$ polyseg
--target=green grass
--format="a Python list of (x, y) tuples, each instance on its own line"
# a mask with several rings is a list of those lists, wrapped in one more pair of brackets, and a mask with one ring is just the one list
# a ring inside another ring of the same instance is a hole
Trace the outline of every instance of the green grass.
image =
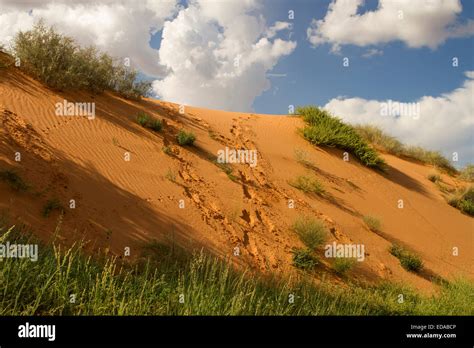
[[(83, 250), (84, 244), (78, 242), (71, 247), (52, 245), (40, 245), (37, 263), (26, 259), (5, 258), (0, 269), (0, 315), (217, 315), (474, 315), (473, 299), (474, 283), (461, 279), (441, 285), (439, 294), (428, 296), (422, 295), (404, 285), (388, 283), (364, 287), (353, 285), (342, 287), (323, 282), (316, 284), (304, 279), (291, 281), (286, 278), (269, 277), (238, 271), (226, 263), (202, 253), (181, 253), (177, 248), (170, 246), (166, 247), (154, 242), (143, 250), (146, 255), (134, 261), (122, 262), (115, 257), (100, 257), (96, 252), (94, 258), (85, 254)], [(16, 230), (5, 233), (0, 230), (0, 243), (35, 243)], [(294, 295), (296, 303), (290, 304), (288, 300), (290, 294)], [(70, 303), (71, 294), (76, 294), (76, 303)], [(398, 304), (399, 294), (403, 294), (405, 301)], [(185, 302), (179, 303), (179, 294), (184, 294)]]
[(160, 120), (152, 118), (152, 117), (145, 113), (141, 111), (138, 115), (137, 118), (137, 122), (141, 127), (152, 129), (152, 130), (157, 132), (161, 131), (163, 126), (163, 122)]
[(169, 156), (171, 156), (173, 153), (172, 148), (169, 146), (164, 146), (163, 148), (162, 146), (162, 151)]
[(5, 182), (9, 185), (9, 187), (16, 191), (26, 191), (29, 189), (29, 185), (23, 180), (19, 174), (12, 170), (2, 170), (4, 171), (0, 171), (0, 180), (4, 181)]
[(301, 175), (295, 179), (288, 182), (290, 185), (306, 193), (311, 193), (321, 195), (325, 192), (325, 190), (323, 186), (315, 177), (312, 177)]
[(390, 247), (389, 252), (394, 256), (398, 258), (402, 267), (407, 270), (415, 273), (421, 271), (423, 267), (423, 262), (421, 258), (417, 255), (405, 249), (401, 246), (395, 244)]
[(348, 271), (352, 269), (355, 263), (355, 260), (351, 258), (336, 257), (334, 261), (333, 266), (335, 272), (341, 276), (342, 276), (346, 275)]
[(231, 165), (227, 163), (220, 163), (216, 160), (214, 160), (213, 163), (218, 167), (226, 174), (229, 179), (235, 182), (239, 181), (238, 180), (237, 176), (233, 173), (233, 169)]
[(353, 127), (341, 121), (340, 119), (333, 116), (326, 111), (314, 106), (297, 107), (297, 114), (301, 115), (303, 119), (307, 124), (303, 129), (303, 136), (313, 144), (334, 147), (350, 152), (366, 166), (374, 168), (383, 169), (385, 162), (377, 153), (356, 131)]
[(397, 156), (415, 160), (426, 164), (430, 164), (438, 168), (442, 169), (451, 174), (456, 174), (457, 172), (456, 168), (452, 165), (448, 159), (443, 156), (440, 152), (427, 150), (418, 146), (408, 146), (402, 143), (397, 139), (385, 133), (379, 127), (368, 125), (358, 125), (353, 127), (359, 135), (378, 149)]
[(138, 116), (137, 117), (137, 122), (140, 126), (144, 127), (148, 127), (147, 126), (150, 121), (150, 116), (147, 114), (143, 112), (139, 112)]
[(178, 144), (182, 146), (190, 145), (194, 145), (193, 144), (196, 139), (196, 136), (191, 132), (187, 132), (183, 130), (182, 130), (178, 132), (177, 138)]
[(314, 256), (312, 251), (308, 249), (298, 249), (296, 248), (292, 250), (293, 257), (292, 258), (292, 264), (297, 268), (304, 270), (312, 270), (317, 266), (318, 262), (317, 258)]
[(157, 119), (152, 119), (154, 120), (151, 120), (148, 126), (151, 129), (157, 132), (161, 131), (163, 126), (163, 125), (162, 121)]
[(439, 174), (435, 173), (431, 173), (429, 174), (428, 174), (427, 178), (434, 183), (437, 183), (441, 181), (441, 178)]
[(382, 225), (380, 220), (376, 217), (368, 215), (364, 215), (366, 216), (363, 216), (363, 220), (370, 230), (374, 231), (375, 232), (380, 231)]
[(309, 217), (305, 217), (301, 216), (296, 219), (292, 227), (302, 242), (307, 247), (311, 250), (313, 250), (323, 245), (326, 240), (328, 236), (328, 232), (326, 228), (322, 222), (313, 218)]
[(459, 190), (455, 193), (448, 199), (448, 203), (462, 212), (470, 216), (474, 216), (474, 185), (466, 188)]
[(474, 182), (474, 165), (472, 164), (467, 164), (460, 172), (460, 176), (459, 174), (460, 179), (471, 182)]
[(46, 218), (50, 216), (50, 214), (54, 211), (64, 212), (64, 208), (60, 201), (57, 199), (51, 199), (49, 200), (48, 200), (43, 208), (42, 212), (42, 216)]

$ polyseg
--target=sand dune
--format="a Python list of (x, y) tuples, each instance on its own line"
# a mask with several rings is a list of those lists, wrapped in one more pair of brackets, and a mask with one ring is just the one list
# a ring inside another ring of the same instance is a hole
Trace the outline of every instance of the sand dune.
[[(65, 93), (50, 90), (19, 71), (10, 68), (0, 71), (0, 169), (15, 168), (33, 188), (27, 192), (16, 193), (0, 181), (0, 210), (8, 216), (11, 224), (25, 224), (43, 239), (49, 240), (60, 223), (60, 239), (68, 243), (85, 236), (95, 248), (109, 249), (118, 255), (128, 245), (134, 255), (145, 242), (153, 239), (181, 244), (189, 248), (202, 247), (241, 266), (280, 273), (297, 272), (291, 264), (291, 249), (302, 244), (291, 230), (292, 222), (300, 215), (315, 216), (322, 220), (331, 232), (330, 241), (365, 244), (366, 261), (358, 263), (351, 277), (365, 281), (402, 280), (422, 289), (431, 289), (430, 274), (448, 278), (462, 275), (473, 278), (472, 259), (474, 223), (472, 219), (447, 204), (441, 192), (427, 177), (432, 168), (388, 155), (382, 155), (390, 167), (386, 174), (366, 168), (353, 159), (345, 163), (339, 150), (314, 147), (297, 133), (303, 123), (299, 118), (274, 115), (245, 114), (188, 107), (181, 114), (178, 105), (149, 99), (134, 103), (110, 93), (94, 95), (83, 92)], [(225, 147), (236, 149), (254, 149), (258, 151), (258, 165), (232, 164), (230, 176), (215, 163), (217, 152)], [(418, 275), (405, 271), (387, 249), (394, 242), (420, 253), (429, 273)], [(96, 118), (55, 116), (55, 103), (64, 101), (96, 103)], [(308, 173), (315, 175), (328, 191), (324, 196), (311, 196), (297, 190), (288, 183), (292, 178)], [(164, 121), (163, 132), (154, 132), (137, 125), (136, 118), (140, 110)], [(61, 220), (56, 212), (48, 218), (41, 217), (41, 208), (50, 198), (58, 198), (67, 209)], [(192, 130), (198, 138), (194, 147), (181, 147), (175, 142), (179, 129)], [(365, 215), (375, 215), (382, 221), (382, 232), (371, 232), (361, 219)], [(295, 151), (305, 155), (315, 165), (309, 169), (297, 161)], [(330, 271), (330, 264), (326, 260), (321, 273), (336, 281), (342, 281)], [(463, 184), (444, 174), (443, 180), (454, 188)], [(76, 201), (76, 209), (68, 209), (71, 198)], [(21, 152), (21, 162), (15, 162), (15, 152)], [(459, 256), (453, 256), (453, 247), (459, 248)], [(295, 202), (295, 208), (288, 208), (289, 199)], [(400, 199), (405, 203), (401, 210), (397, 205)], [(241, 252), (239, 256), (234, 255), (237, 246)], [(162, 150), (167, 146), (169, 155)]]

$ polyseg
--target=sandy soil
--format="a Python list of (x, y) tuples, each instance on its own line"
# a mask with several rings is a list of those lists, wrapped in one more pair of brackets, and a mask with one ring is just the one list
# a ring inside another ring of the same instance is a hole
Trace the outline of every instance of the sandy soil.
[[(53, 91), (15, 69), (0, 69), (0, 169), (16, 169), (32, 188), (27, 192), (16, 193), (0, 181), (0, 211), (7, 216), (10, 224), (25, 225), (45, 240), (50, 240), (57, 228), (62, 241), (69, 242), (85, 237), (95, 247), (121, 254), (124, 247), (131, 247), (132, 254), (138, 254), (142, 245), (151, 239), (183, 245), (188, 248), (203, 248), (219, 256), (233, 260), (239, 266), (284, 274), (295, 271), (291, 264), (291, 249), (302, 245), (290, 227), (297, 217), (305, 214), (322, 219), (331, 234), (328, 242), (365, 244), (366, 260), (357, 264), (351, 278), (373, 282), (382, 280), (405, 281), (421, 289), (432, 289), (430, 277), (436, 275), (447, 279), (461, 275), (473, 278), (473, 220), (447, 204), (440, 189), (426, 178), (433, 168), (383, 154), (389, 166), (387, 174), (365, 168), (354, 159), (343, 161), (342, 151), (312, 146), (297, 133), (303, 122), (294, 117), (237, 113), (188, 107), (181, 114), (178, 105), (152, 100), (133, 102), (109, 93), (94, 95), (82, 92), (64, 93)], [(257, 149), (259, 163), (254, 167), (244, 164), (232, 164), (231, 178), (215, 162), (217, 151), (226, 147), (233, 149)], [(387, 250), (392, 243), (398, 243), (421, 254), (427, 269), (419, 275), (407, 272)], [(72, 102), (95, 102), (97, 118), (55, 116), (55, 103), (65, 100)], [(290, 186), (288, 182), (297, 176), (307, 174), (316, 176), (328, 191), (322, 196), (308, 195)], [(164, 131), (157, 133), (139, 126), (135, 119), (140, 110), (164, 120)], [(63, 218), (56, 212), (46, 219), (41, 214), (42, 208), (50, 198), (58, 198), (67, 208)], [(192, 131), (198, 136), (194, 147), (177, 146), (176, 135), (180, 129)], [(361, 219), (365, 215), (374, 215), (382, 221), (382, 232), (371, 232)], [(317, 275), (341, 281), (331, 270), (331, 261), (325, 261)], [(454, 188), (465, 184), (445, 175), (441, 177), (448, 187)], [(313, 164), (310, 168), (298, 162), (295, 150)], [(21, 152), (21, 162), (15, 162), (15, 152)], [(70, 199), (75, 199), (76, 209), (69, 209)], [(459, 248), (459, 256), (453, 256), (453, 247)], [(289, 199), (295, 202), (295, 208), (289, 208)], [(402, 209), (397, 206), (400, 199), (405, 203)], [(162, 147), (168, 147), (170, 154), (164, 152)], [(233, 255), (237, 246), (240, 256)], [(128, 152), (130, 161), (124, 159)]]

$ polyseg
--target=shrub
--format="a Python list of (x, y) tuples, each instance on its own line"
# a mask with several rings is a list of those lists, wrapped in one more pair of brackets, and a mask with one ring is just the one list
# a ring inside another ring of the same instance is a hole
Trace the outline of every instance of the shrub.
[(429, 180), (433, 182), (434, 183), (438, 183), (441, 179), (440, 175), (435, 173), (431, 173), (427, 176), (428, 180)]
[(137, 71), (128, 69), (106, 53), (102, 53), (92, 46), (81, 48), (72, 38), (60, 34), (51, 27), (47, 28), (41, 20), (32, 29), (25, 32), (21, 31), (15, 36), (13, 44), (13, 52), (15, 56), (21, 59), (22, 67), (37, 79), (53, 88), (68, 90), (84, 89), (99, 93), (105, 90), (114, 90), (126, 98), (137, 99), (148, 94), (151, 87), (150, 82), (136, 82)]
[(470, 187), (460, 190), (449, 198), (448, 203), (462, 212), (471, 216), (474, 216), (474, 186), (470, 186)]
[(29, 187), (23, 180), (15, 171), (9, 170), (3, 170), (5, 171), (0, 171), (0, 180), (5, 181), (13, 190), (18, 191), (27, 191)]
[(162, 149), (164, 153), (168, 155), (169, 156), (171, 156), (173, 154), (172, 149), (170, 146), (164, 146)]
[(335, 258), (333, 266), (336, 273), (342, 276), (346, 274), (354, 265), (355, 261), (354, 259), (341, 257), (336, 257), (338, 258)]
[(389, 251), (393, 256), (397, 257), (400, 261), (401, 266), (405, 269), (412, 272), (419, 272), (423, 267), (423, 262), (419, 256), (408, 251), (401, 246), (397, 245), (392, 245), (389, 250)]
[(161, 131), (162, 127), (162, 121), (157, 119), (152, 119), (149, 124), (149, 128), (153, 130), (158, 132)]
[(289, 181), (289, 184), (294, 187), (306, 193), (312, 193), (322, 195), (325, 191), (323, 186), (316, 178), (304, 176), (298, 176), (295, 180)]
[(383, 159), (379, 157), (376, 151), (368, 145), (368, 143), (357, 133), (353, 127), (344, 123), (338, 118), (332, 116), (326, 111), (313, 106), (298, 107), (297, 112), (308, 125), (303, 129), (303, 136), (315, 145), (320, 145), (336, 147), (350, 152), (366, 166), (382, 169), (385, 163)]
[(307, 249), (294, 249), (292, 250), (293, 258), (293, 266), (297, 267), (297, 268), (305, 270), (309, 270), (314, 269), (314, 267), (318, 264), (318, 260), (313, 256), (311, 251)]
[(43, 208), (42, 214), (44, 218), (49, 217), (50, 213), (56, 210), (57, 211), (64, 212), (64, 210), (63, 206), (58, 199), (51, 199), (47, 201), (45, 206)]
[(460, 175), (459, 177), (463, 180), (469, 181), (470, 182), (474, 182), (474, 165), (472, 164), (468, 164), (461, 170)]
[(328, 233), (326, 228), (323, 223), (315, 219), (308, 217), (300, 217), (293, 223), (292, 229), (296, 232), (300, 239), (309, 249), (313, 250), (322, 245), (326, 241)]
[(367, 125), (358, 125), (353, 127), (359, 135), (378, 149), (382, 150), (394, 155), (416, 160), (426, 164), (430, 164), (447, 171), (448, 173), (453, 174), (457, 172), (457, 171), (445, 157), (440, 153), (436, 151), (430, 151), (418, 146), (407, 146), (403, 144), (396, 138), (386, 134), (378, 127)]
[(150, 120), (150, 116), (147, 114), (143, 112), (140, 112), (137, 117), (137, 123), (143, 127), (147, 127), (148, 124)]
[(363, 220), (365, 223), (369, 228), (371, 230), (376, 232), (381, 230), (381, 223), (379, 219), (373, 216), (367, 215), (363, 217)]
[(182, 146), (189, 145), (193, 145), (193, 144), (196, 139), (195, 135), (191, 132), (186, 132), (182, 130), (178, 133), (177, 138), (178, 144)]

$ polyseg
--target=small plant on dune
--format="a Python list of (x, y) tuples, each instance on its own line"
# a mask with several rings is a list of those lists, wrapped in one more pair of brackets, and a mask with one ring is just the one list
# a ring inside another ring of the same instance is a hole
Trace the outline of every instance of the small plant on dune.
[(150, 120), (150, 116), (147, 114), (143, 112), (139, 112), (138, 116), (137, 117), (137, 122), (140, 126), (144, 127), (148, 127), (147, 126)]
[(423, 262), (419, 256), (407, 250), (401, 246), (394, 244), (389, 248), (389, 252), (394, 256), (398, 258), (402, 267), (407, 270), (413, 272), (419, 272), (423, 267)]
[(316, 194), (321, 195), (325, 192), (325, 190), (323, 186), (317, 179), (313, 177), (303, 176), (298, 176), (296, 179), (289, 181), (289, 184), (294, 187), (306, 193), (312, 193)]
[(474, 216), (474, 186), (470, 186), (470, 187), (459, 190), (448, 199), (448, 203), (452, 206), (458, 209), (462, 212), (470, 216)]
[(307, 167), (313, 166), (313, 163), (309, 160), (308, 155), (309, 154), (305, 151), (300, 149), (295, 149), (294, 154), (295, 152), (295, 157), (298, 163), (300, 163)]
[(342, 276), (346, 275), (347, 272), (352, 269), (355, 263), (355, 260), (351, 258), (338, 257), (334, 259), (333, 267), (335, 271), (338, 275)]
[(292, 259), (293, 266), (303, 270), (313, 270), (318, 263), (318, 260), (314, 257), (310, 249), (293, 249), (292, 251), (293, 257), (293, 261)]
[(327, 240), (328, 233), (326, 228), (322, 222), (310, 217), (298, 217), (292, 227), (302, 242), (311, 250), (313, 250), (322, 245)]
[(29, 187), (29, 185), (25, 183), (21, 177), (14, 171), (10, 170), (3, 170), (5, 171), (0, 171), (0, 180), (5, 181), (13, 190), (18, 191), (27, 191)]
[(370, 230), (376, 232), (381, 230), (381, 221), (376, 217), (368, 215), (363, 216), (363, 220)]
[(157, 119), (152, 119), (154, 120), (151, 120), (148, 126), (151, 129), (158, 132), (162, 130), (162, 125), (163, 127), (162, 121)]
[(334, 147), (351, 152), (357, 158), (366, 166), (380, 169), (384, 169), (385, 162), (377, 153), (356, 131), (353, 127), (343, 122), (338, 118), (333, 116), (327, 111), (314, 106), (309, 106), (305, 107), (298, 107), (297, 112), (307, 124), (302, 131), (304, 137), (312, 143), (316, 145), (320, 145)]
[(227, 175), (229, 179), (235, 182), (239, 180), (238, 179), (233, 172), (233, 169), (231, 165), (227, 163), (220, 163), (216, 160), (214, 160), (213, 163), (218, 167)]
[(48, 200), (43, 208), (42, 212), (42, 216), (46, 218), (50, 216), (50, 214), (54, 211), (58, 211), (62, 213), (64, 212), (64, 208), (60, 201), (57, 199), (51, 199), (49, 200)]
[(460, 172), (459, 178), (466, 181), (473, 182), (474, 182), (474, 166), (473, 164), (469, 164), (465, 166)]
[(437, 183), (442, 180), (441, 179), (440, 175), (436, 173), (432, 173), (428, 174), (427, 178), (434, 183)]
[(169, 168), (165, 176), (165, 178), (174, 183), (176, 182), (177, 175), (176, 174), (171, 168)]
[(187, 132), (183, 130), (182, 130), (178, 132), (177, 138), (178, 144), (182, 146), (190, 145), (194, 145), (193, 144), (196, 139), (196, 136), (191, 132)]
[(162, 151), (169, 156), (172, 156), (173, 152), (172, 153), (172, 148), (169, 146), (164, 146), (163, 148), (162, 146)]

